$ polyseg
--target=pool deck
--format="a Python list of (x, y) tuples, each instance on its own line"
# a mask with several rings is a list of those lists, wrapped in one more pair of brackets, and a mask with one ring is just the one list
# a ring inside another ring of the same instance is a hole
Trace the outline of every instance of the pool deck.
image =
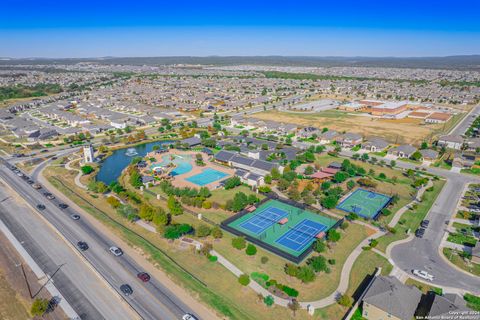
[[(155, 151), (148, 153), (145, 157), (150, 166), (149, 158), (155, 158), (157, 162), (161, 162), (163, 160), (162, 157), (170, 155), (183, 156), (187, 155), (191, 157), (191, 159), (189, 162), (192, 166), (192, 170), (187, 173), (176, 176), (175, 175), (171, 181), (173, 186), (183, 188), (181, 187), (200, 188), (201, 186), (188, 181), (186, 179), (197, 174), (202, 173), (205, 169), (209, 168), (217, 170), (227, 174), (228, 175), (221, 179), (205, 185), (202, 187), (207, 187), (208, 189), (212, 190), (216, 189), (221, 181), (233, 176), (236, 170), (224, 167), (214, 163), (208, 160), (208, 156), (204, 153), (200, 152), (188, 151), (184, 151), (175, 149), (171, 149), (167, 152), (159, 153), (155, 153)], [(202, 155), (205, 166), (198, 166), (195, 162), (197, 152)]]

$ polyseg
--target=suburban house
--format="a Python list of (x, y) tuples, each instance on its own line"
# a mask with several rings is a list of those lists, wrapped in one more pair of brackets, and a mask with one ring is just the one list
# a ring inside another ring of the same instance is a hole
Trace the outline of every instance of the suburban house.
[(331, 130), (325, 132), (319, 136), (319, 140), (320, 144), (328, 144), (334, 141), (334, 138), (339, 134), (335, 131)]
[(239, 177), (242, 182), (242, 183), (246, 183), (248, 185), (253, 187), (257, 187), (263, 185), (264, 183), (264, 177), (260, 175), (240, 169), (235, 170), (235, 175)]
[(459, 150), (461, 149), (463, 144), (464, 144), (464, 140), (461, 136), (457, 135), (444, 135), (439, 138), (438, 143), (439, 146), (443, 146), (447, 148)]
[(194, 137), (187, 138), (180, 141), (182, 145), (185, 145), (189, 147), (189, 148), (200, 145), (202, 141), (199, 137), (194, 136)]
[(311, 178), (317, 181), (318, 182), (322, 182), (327, 180), (331, 180), (335, 174), (340, 170), (338, 169), (328, 167), (326, 168), (322, 168), (318, 171), (309, 176)]
[(319, 129), (315, 127), (305, 127), (301, 129), (300, 129), (298, 133), (298, 137), (299, 136), (302, 138), (308, 138), (315, 134), (317, 137), (321, 135), (322, 131)]
[(433, 293), (427, 297), (427, 301), (428, 311), (426, 315), (429, 319), (447, 319), (452, 317), (452, 315), (461, 313), (471, 311), (467, 306), (463, 298), (456, 294), (452, 294), (438, 295)]
[(390, 149), (387, 153), (401, 158), (410, 158), (414, 152), (416, 152), (417, 149), (414, 147), (410, 145), (401, 145)]
[(372, 138), (365, 141), (367, 142), (362, 143), (362, 149), (363, 149), (369, 152), (380, 152), (384, 150), (389, 146), (388, 142), (380, 138)]
[(422, 155), (423, 160), (426, 161), (432, 161), (436, 160), (439, 154), (437, 151), (430, 149), (423, 149), (419, 151)]
[(343, 147), (353, 147), (362, 143), (362, 136), (358, 134), (354, 133), (346, 133), (334, 139)]
[(405, 285), (396, 278), (391, 276), (379, 276), (376, 277), (363, 298), (363, 308), (362, 316), (369, 320), (385, 320), (389, 319), (398, 320), (411, 320), (414, 316), (418, 305), (423, 294), (416, 287)]

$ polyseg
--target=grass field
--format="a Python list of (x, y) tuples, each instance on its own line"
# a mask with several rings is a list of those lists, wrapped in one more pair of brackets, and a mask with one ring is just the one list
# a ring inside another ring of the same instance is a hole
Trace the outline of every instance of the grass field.
[[(326, 127), (332, 130), (340, 132), (344, 131), (358, 133), (368, 137), (375, 136), (379, 136), (391, 142), (418, 144), (425, 140), (430, 141), (432, 137), (432, 132), (439, 134), (443, 131), (443, 127), (448, 129), (449, 125), (431, 124), (427, 125), (420, 119), (407, 118), (398, 120), (390, 120), (363, 116), (359, 116), (342, 111), (336, 110), (330, 110), (317, 113), (307, 114), (300, 113), (282, 112), (274, 110), (253, 114), (252, 117), (264, 120), (268, 120), (275, 119), (280, 122), (292, 123), (303, 126), (312, 126), (320, 128)], [(458, 121), (454, 116), (450, 121)]]
[(1, 270), (0, 271), (0, 319), (5, 320), (18, 320), (29, 319), (31, 318), (26, 308), (25, 303), (22, 302), (22, 298), (20, 298), (14, 290), (10, 286)]
[(407, 285), (412, 285), (418, 288), (423, 294), (427, 294), (429, 292), (434, 292), (440, 295), (442, 294), (442, 289), (431, 285), (426, 284), (422, 282), (417, 281), (411, 278), (408, 278), (405, 283)]

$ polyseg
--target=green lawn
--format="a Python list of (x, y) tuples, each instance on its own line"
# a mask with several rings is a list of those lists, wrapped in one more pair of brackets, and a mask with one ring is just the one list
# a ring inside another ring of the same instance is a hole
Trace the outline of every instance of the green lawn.
[(418, 288), (423, 294), (427, 294), (429, 292), (433, 292), (437, 294), (441, 295), (443, 291), (442, 289), (434, 286), (428, 285), (422, 282), (417, 281), (411, 278), (408, 278), (405, 283), (407, 285), (412, 285)]
[(256, 194), (259, 199), (263, 199), (264, 197), (263, 195), (259, 194), (257, 194), (248, 187), (244, 185), (242, 185), (228, 190), (222, 189), (218, 189), (211, 191), (212, 194), (208, 201), (219, 203), (217, 204), (225, 205), (225, 203), (229, 200), (233, 200), (235, 194), (239, 192), (244, 192), (247, 196), (251, 194)]
[(465, 262), (465, 260), (461, 257), (458, 254), (455, 250), (448, 248), (443, 248), (443, 253), (446, 258), (452, 263), (458, 267), (473, 274), (477, 276), (480, 276), (480, 264), (470, 263)]
[(447, 239), (447, 241), (458, 244), (466, 246), (474, 247), (477, 241), (474, 237), (470, 236), (467, 236), (460, 233), (450, 233)]
[(394, 234), (390, 233), (378, 239), (378, 244), (376, 248), (384, 253), (388, 245), (392, 242), (406, 238), (407, 236), (406, 232), (409, 230), (413, 232), (418, 228), (421, 222), (425, 217), (432, 206), (435, 200), (441, 191), (445, 183), (445, 180), (437, 180), (433, 182), (433, 191), (427, 192), (424, 193), (422, 202), (418, 204), (417, 208), (414, 210), (409, 210), (404, 213), (401, 218), (399, 222), (395, 228), (397, 232)]

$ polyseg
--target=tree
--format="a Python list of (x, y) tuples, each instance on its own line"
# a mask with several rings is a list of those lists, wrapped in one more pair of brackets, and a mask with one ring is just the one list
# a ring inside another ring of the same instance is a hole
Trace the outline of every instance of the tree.
[(143, 185), (141, 176), (137, 169), (135, 167), (135, 169), (131, 171), (130, 176), (130, 180), (129, 178), (130, 183), (133, 187), (138, 188), (142, 186)]
[(307, 265), (311, 266), (315, 272), (317, 272), (326, 271), (328, 267), (326, 258), (320, 255), (311, 258), (307, 260)]
[(324, 208), (331, 209), (332, 209), (337, 205), (338, 199), (336, 196), (328, 196), (321, 199), (321, 204)]
[(171, 214), (175, 216), (183, 214), (183, 208), (181, 204), (179, 203), (173, 195), (170, 195), (167, 201), (167, 206), (170, 211)]
[(160, 208), (157, 208), (154, 210), (152, 222), (158, 227), (167, 225), (169, 222), (169, 216), (164, 210)]
[(395, 160), (391, 160), (390, 163), (390, 167), (394, 168), (396, 165), (396, 161)]
[(37, 298), (33, 301), (30, 312), (32, 315), (33, 316), (41, 316), (47, 311), (49, 304), (49, 300), (41, 298)]
[(298, 267), (291, 263), (286, 263), (284, 269), (284, 270), (287, 275), (296, 277), (298, 269)]
[(85, 175), (92, 173), (94, 170), (94, 168), (92, 166), (88, 165), (85, 165), (81, 167), (81, 170), (84, 176)]
[(241, 181), (239, 177), (237, 176), (235, 176), (230, 178), (226, 180), (225, 179), (224, 187), (226, 190), (235, 188), (235, 187), (240, 185), (241, 183)]
[(422, 149), (427, 149), (428, 147), (428, 143), (425, 141), (424, 140), (421, 144), (421, 145), (420, 149), (424, 150)]
[(299, 267), (297, 271), (296, 277), (304, 283), (314, 282), (316, 276), (314, 271), (313, 268), (307, 265), (306, 265)]
[(247, 274), (243, 274), (239, 276), (238, 281), (241, 285), (246, 286), (250, 283), (250, 278)]
[(370, 156), (366, 153), (364, 153), (362, 154), (360, 159), (365, 162), (368, 161), (369, 157)]
[(412, 160), (419, 161), (421, 158), (422, 160), (422, 155), (419, 151), (415, 151), (410, 157)]
[(167, 239), (177, 239), (181, 237), (181, 236), (190, 232), (191, 232), (192, 228), (190, 225), (186, 224), (182, 224), (178, 225), (171, 225), (166, 227), (164, 233), (164, 237)]
[(203, 224), (197, 228), (195, 233), (197, 237), (206, 237), (211, 234), (211, 229), (207, 226)]
[(314, 173), (314, 169), (313, 167), (309, 165), (309, 166), (306, 167), (304, 171), (304, 174), (309, 175), (313, 174)]
[(246, 254), (250, 256), (252, 256), (256, 254), (257, 252), (257, 248), (252, 244), (248, 244), (246, 248)]
[(232, 239), (232, 246), (238, 250), (243, 250), (246, 246), (246, 242), (244, 238), (242, 237), (237, 237)]
[(139, 210), (138, 214), (140, 218), (146, 221), (152, 221), (154, 214), (154, 209), (150, 206), (149, 205), (144, 203), (145, 204), (142, 204)]
[(292, 299), (291, 302), (288, 303), (288, 307), (293, 313), (294, 318), (296, 314), (296, 312), (300, 309), (300, 305), (299, 303), (296, 299)]
[(355, 181), (353, 180), (349, 180), (347, 183), (347, 187), (350, 191), (351, 190), (353, 189), (355, 185)]
[(334, 178), (335, 182), (340, 183), (344, 182), (348, 177), (348, 176), (345, 172), (341, 171), (340, 171), (336, 173), (335, 172)]
[(271, 173), (272, 174), (270, 174), (273, 180), (277, 180), (280, 179), (281, 175), (278, 169), (279, 168), (274, 167), (273, 169), (272, 167)]
[(334, 229), (330, 229), (327, 233), (327, 237), (328, 241), (335, 242), (339, 241), (341, 237), (340, 233)]

